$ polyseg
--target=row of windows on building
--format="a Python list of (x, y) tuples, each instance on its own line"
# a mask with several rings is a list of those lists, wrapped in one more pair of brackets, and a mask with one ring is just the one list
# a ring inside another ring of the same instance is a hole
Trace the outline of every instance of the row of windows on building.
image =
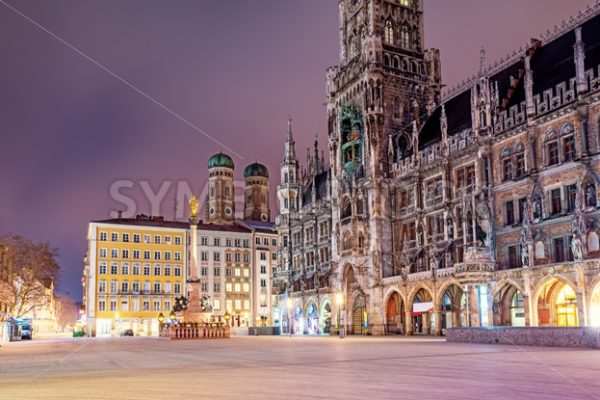
[[(225, 284), (225, 291), (228, 293), (250, 293), (250, 284), (247, 282), (242, 283), (238, 282), (234, 283), (229, 282)], [(209, 282), (201, 282), (201, 292), (209, 292)], [(220, 283), (213, 283), (213, 291), (218, 293), (221, 289)], [(266, 288), (267, 286), (267, 279), (261, 279), (261, 287)]]
[[(148, 244), (167, 244), (182, 245), (182, 236), (174, 236), (174, 238), (170, 235), (157, 235), (143, 234), (143, 243)], [(132, 243), (142, 243), (142, 234), (134, 233), (135, 234), (125, 233), (111, 232), (110, 237), (112, 242), (119, 242), (119, 238), (124, 243), (130, 243), (132, 238)], [(108, 241), (109, 233), (105, 231), (100, 231), (100, 241)]]
[(122, 281), (112, 280), (109, 287), (107, 287), (107, 281), (102, 279), (98, 281), (98, 293), (107, 293), (107, 288), (111, 294), (132, 294), (136, 295), (143, 294), (181, 294), (182, 287), (180, 282), (170, 283), (172, 282), (156, 282), (152, 285), (151, 281), (146, 281), (142, 283), (138, 281)]
[[(293, 260), (293, 264), (295, 269), (299, 269), (302, 264), (302, 258), (304, 257), (306, 267), (311, 267), (317, 265), (317, 260), (316, 256), (318, 251), (308, 251), (302, 255), (298, 255), (294, 256)], [(318, 249), (319, 261), (321, 263), (325, 263), (330, 261), (330, 250), (327, 246), (322, 248)], [(362, 239), (360, 242), (359, 247), (364, 246), (364, 237), (361, 235)]]
[[(568, 235), (566, 236), (556, 237), (549, 239), (550, 247), (550, 256), (549, 261), (553, 263), (557, 263), (570, 261), (574, 261), (574, 259), (571, 247), (572, 235)], [(519, 268), (523, 267), (521, 255), (521, 244), (517, 245), (506, 246), (505, 261), (504, 268)]]
[[(315, 226), (311, 226), (304, 229), (304, 231), (297, 231), (292, 233), (292, 239), (295, 244), (299, 244), (303, 242), (306, 244), (312, 243), (315, 239)], [(329, 239), (329, 223), (325, 221), (318, 224), (318, 241)], [(283, 237), (283, 247), (287, 247), (289, 242), (287, 235)]]
[[(566, 125), (562, 130), (563, 134), (560, 136), (556, 135), (553, 130), (547, 133), (544, 146), (545, 150), (545, 165), (549, 167), (574, 160), (576, 157), (575, 136), (571, 125)], [(512, 150), (507, 147), (503, 149), (500, 155), (502, 168), (502, 177), (503, 181), (507, 181), (519, 179), (525, 176), (526, 172), (525, 149), (523, 144), (519, 141)]]
[[(468, 192), (474, 188), (476, 181), (475, 166), (472, 164), (456, 168), (454, 172), (456, 193), (464, 192)], [(443, 179), (440, 175), (429, 179), (425, 182), (424, 203), (426, 207), (434, 206), (442, 203), (444, 195)], [(398, 189), (396, 196), (396, 205), (395, 209), (398, 214), (406, 214), (414, 211), (414, 189), (410, 188), (408, 189)]]
[[(571, 184), (553, 189), (547, 192), (548, 210), (547, 214), (550, 216), (560, 215), (564, 213), (570, 213), (575, 211), (577, 198), (577, 184)], [(527, 201), (527, 197), (522, 197), (517, 200), (511, 199), (505, 202), (504, 207), (505, 217), (504, 221), (506, 226), (510, 226), (522, 223), (525, 215), (525, 208)], [(588, 201), (593, 201), (586, 199), (586, 206), (596, 206)]]
[[(116, 312), (170, 312), (172, 309), (172, 304), (171, 300), (166, 300), (154, 299), (154, 300), (133, 298), (134, 299), (121, 299), (120, 303), (115, 299), (105, 300), (107, 299), (99, 299), (98, 304), (98, 311), (103, 312), (107, 311)], [(234, 300), (228, 299), (226, 302), (226, 307), (227, 311), (250, 311), (250, 301), (239, 299)], [(220, 311), (222, 306), (221, 299), (212, 299), (212, 306), (214, 311)]]
[[(225, 242), (225, 247), (248, 248), (250, 247), (250, 239), (226, 238), (224, 244)], [(270, 239), (267, 237), (261, 237), (257, 236), (255, 239), (255, 244), (258, 245), (269, 246), (270, 243), (272, 247), (273, 246), (277, 246), (277, 239), (275, 238)], [(212, 246), (220, 247), (223, 242), (220, 237), (213, 237), (212, 240)], [(201, 246), (209, 246), (209, 237), (205, 236), (201, 236)]]
[[(143, 252), (139, 250), (122, 249), (119, 253), (119, 249), (111, 249), (110, 254), (111, 258), (133, 259), (156, 260), (160, 260), (171, 261), (169, 260), (182, 261), (182, 252), (176, 251), (177, 252), (165, 251), (156, 251), (144, 250)], [(99, 248), (99, 258), (108, 258), (108, 248)]]
[[(250, 277), (250, 268), (231, 268), (227, 267), (229, 268), (225, 268), (225, 277), (241, 277), (242, 275), (245, 277)], [(200, 272), (200, 276), (208, 276), (209, 267), (201, 267)], [(213, 276), (217, 277), (221, 275), (221, 267), (213, 267)]]
[(116, 298), (108, 301), (104, 299), (100, 299), (98, 302), (98, 311), (101, 312), (109, 311), (114, 312), (162, 312), (170, 312), (172, 309), (172, 302), (169, 300), (162, 301), (157, 299), (152, 301), (148, 300), (141, 300), (133, 298), (135, 299), (121, 299), (119, 308)]
[(155, 264), (153, 267), (149, 264), (139, 265), (141, 264), (134, 264), (131, 266), (127, 263), (122, 263), (119, 270), (119, 263), (111, 263), (110, 270), (107, 263), (103, 262), (99, 264), (98, 271), (99, 275), (106, 275), (109, 271), (111, 275), (122, 275), (129, 275), (131, 270), (131, 275), (136, 276), (142, 275), (145, 276), (174, 276), (178, 277), (182, 276), (182, 267), (179, 265), (174, 266)]
[[(241, 263), (242, 257), (242, 253), (225, 253), (225, 263)], [(210, 255), (209, 251), (202, 251), (200, 254), (200, 259), (204, 262), (208, 262), (210, 258), (209, 255)], [(223, 254), (220, 252), (213, 252), (212, 257), (213, 262), (220, 262), (222, 258), (221, 255)], [(268, 261), (268, 253), (263, 251), (259, 255), (260, 261)], [(250, 254), (246, 253), (243, 256), (243, 263), (250, 263)], [(277, 253), (273, 252), (271, 258), (276, 261), (276, 254)]]

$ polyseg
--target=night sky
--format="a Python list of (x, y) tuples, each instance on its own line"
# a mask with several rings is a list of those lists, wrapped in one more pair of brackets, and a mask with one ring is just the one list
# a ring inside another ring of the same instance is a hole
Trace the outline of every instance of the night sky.
[[(146, 181), (156, 192), (164, 181), (185, 181), (199, 194), (207, 177), (206, 161), (211, 154), (230, 148), (235, 152), (236, 176), (241, 177), (244, 166), (258, 159), (270, 169), (272, 192), (277, 183), (288, 115), (292, 115), (298, 156), (303, 162), (316, 132), (322, 145), (326, 145), (325, 68), (338, 62), (338, 17), (336, 0), (87, 1), (28, 1), (0, 0), (0, 233), (19, 233), (34, 240), (49, 241), (60, 249), (63, 272), (58, 287), (81, 298), (81, 275), (86, 246), (87, 221), (108, 218), (111, 211), (126, 207), (110, 197), (112, 183), (124, 179), (136, 183), (132, 189), (121, 191), (136, 199), (136, 213), (152, 212), (139, 182)], [(481, 45), (486, 47), (488, 61), (499, 59), (586, 6), (592, 0), (425, 0), (425, 46), (441, 49), (444, 84), (453, 85), (478, 71)], [(217, 144), (2, 4), (6, 2), (222, 143)], [(172, 218), (175, 182), (165, 196), (161, 213)], [(277, 214), (276, 203), (272, 201), (272, 216)]]

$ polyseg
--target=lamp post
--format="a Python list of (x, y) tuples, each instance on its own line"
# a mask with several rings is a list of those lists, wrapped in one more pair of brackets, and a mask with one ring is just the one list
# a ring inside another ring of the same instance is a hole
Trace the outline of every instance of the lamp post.
[(229, 312), (230, 311), (226, 311), (225, 315), (224, 316), (225, 322), (226, 320), (226, 324), (229, 328), (229, 322), (231, 318), (231, 316)]
[(336, 302), (338, 306), (339, 309), (338, 314), (338, 326), (339, 336), (342, 340), (345, 336), (344, 315), (343, 315), (345, 311), (344, 308), (344, 296), (343, 292), (340, 292), (336, 294)]
[(163, 313), (162, 312), (158, 314), (159, 328), (159, 335), (162, 330), (165, 318)]
[(175, 321), (176, 319), (176, 313), (173, 311), (171, 311), (169, 315), (169, 317), (171, 321)]
[(293, 303), (291, 298), (288, 297), (286, 303), (288, 314), (288, 336), (292, 336), (291, 328), (292, 326), (292, 315), (291, 317)]
[(464, 291), (466, 303), (465, 305), (466, 307), (466, 321), (467, 327), (471, 327), (471, 323), (470, 306), (469, 295), (470, 297), (469, 285), (464, 285)]

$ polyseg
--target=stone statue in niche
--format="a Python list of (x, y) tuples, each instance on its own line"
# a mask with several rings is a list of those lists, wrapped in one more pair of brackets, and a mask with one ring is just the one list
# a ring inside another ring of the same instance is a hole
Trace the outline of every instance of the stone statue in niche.
[(574, 233), (573, 236), (571, 243), (571, 250), (573, 254), (574, 259), (577, 261), (581, 261), (583, 258), (583, 245), (578, 233)]
[(436, 253), (435, 248), (432, 247), (430, 250), (429, 254), (429, 258), (430, 270), (434, 270), (437, 269), (437, 257)]
[(448, 218), (447, 221), (447, 225), (448, 239), (452, 240), (453, 238), (454, 240), (454, 227), (453, 222), (451, 218)]
[(528, 267), (530, 266), (530, 262), (529, 247), (527, 243), (521, 243), (521, 258), (522, 266), (524, 267)]
[(593, 184), (589, 184), (586, 188), (585, 199), (586, 197), (586, 206), (589, 207), (596, 207), (597, 200), (596, 197), (596, 192), (595, 188)]
[(478, 233), (478, 239), (482, 241), (485, 246), (489, 248), (490, 244), (491, 222), (491, 215), (490, 210), (487, 204), (487, 201), (482, 194), (479, 200), (476, 205), (476, 210)]
[(539, 221), (542, 217), (542, 207), (541, 198), (537, 196), (535, 196), (532, 201), (532, 212), (534, 221)]

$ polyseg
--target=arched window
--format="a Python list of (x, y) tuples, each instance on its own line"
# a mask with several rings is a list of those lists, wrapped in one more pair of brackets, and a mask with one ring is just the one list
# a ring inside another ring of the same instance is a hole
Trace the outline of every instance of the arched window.
[(357, 53), (357, 45), (354, 36), (350, 36), (349, 41), (350, 47), (350, 58), (353, 58)]
[(515, 147), (513, 151), (514, 165), (514, 179), (518, 179), (524, 176), (526, 171), (525, 170), (525, 154), (523, 142), (519, 142)]
[(576, 157), (575, 143), (574, 130), (573, 126), (570, 124), (565, 124), (561, 130), (562, 141), (563, 161), (566, 162), (574, 160)]
[(398, 57), (394, 57), (393, 60), (393, 68), (398, 69), (399, 67), (399, 61)]
[(390, 64), (390, 56), (388, 54), (384, 54), (384, 64), (385, 66), (389, 66)]
[(384, 40), (386, 43), (393, 44), (394, 42), (394, 26), (392, 21), (391, 20), (387, 20), (385, 24), (384, 35)]
[(511, 153), (509, 149), (508, 148), (504, 148), (501, 153), (502, 176), (503, 181), (505, 181), (512, 180), (513, 176), (512, 171), (512, 162)]
[(545, 135), (546, 163), (547, 166), (551, 166), (555, 165), (559, 163), (559, 149), (558, 142), (555, 131), (551, 128)]
[(352, 216), (352, 209), (350, 200), (348, 198), (344, 198), (342, 202), (341, 214), (340, 217), (342, 221)]
[(401, 47), (405, 48), (406, 49), (410, 49), (411, 41), (411, 36), (409, 27), (407, 25), (403, 25), (401, 31), (400, 35), (400, 39)]

